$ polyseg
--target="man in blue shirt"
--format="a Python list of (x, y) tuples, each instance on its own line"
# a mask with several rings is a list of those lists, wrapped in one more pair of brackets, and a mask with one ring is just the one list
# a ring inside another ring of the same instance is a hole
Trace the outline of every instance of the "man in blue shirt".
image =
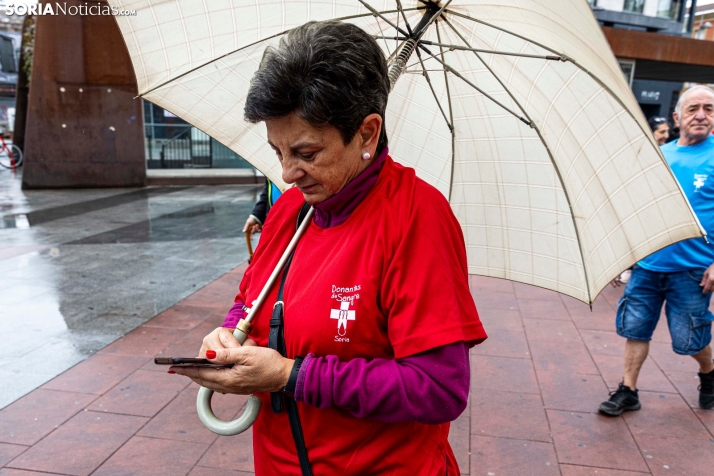
[[(708, 243), (702, 238), (693, 238), (672, 245), (652, 254), (636, 264), (618, 306), (616, 323), (618, 334), (626, 338), (624, 376), (622, 382), (608, 401), (602, 403), (599, 408), (601, 413), (612, 416), (620, 415), (625, 411), (637, 410), (641, 407), (636, 384), (640, 370), (648, 354), (650, 342), (664, 303), (673, 349), (679, 355), (691, 355), (699, 363), (699, 407), (706, 409), (714, 408), (714, 364), (712, 360), (711, 329), (714, 316), (708, 309), (714, 282), (714, 243)], [(696, 86), (684, 92), (679, 99), (673, 117), (680, 129), (680, 140), (663, 145), (661, 149), (664, 156), (710, 239), (714, 239), (714, 138), (711, 133), (714, 126), (714, 90), (704, 86)]]

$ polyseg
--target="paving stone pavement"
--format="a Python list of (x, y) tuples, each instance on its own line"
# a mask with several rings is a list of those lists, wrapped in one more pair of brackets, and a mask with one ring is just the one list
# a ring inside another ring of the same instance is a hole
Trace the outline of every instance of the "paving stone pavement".
[[(95, 189), (22, 190), (20, 176), (3, 169), (0, 173), (0, 409), (44, 384), (232, 269), (248, 257), (242, 227), (255, 202), (261, 186), (247, 185), (198, 186)], [(190, 327), (193, 318), (177, 318)], [(173, 314), (164, 314), (164, 319), (172, 319)], [(152, 344), (161, 346), (163, 337)]]
[[(639, 476), (644, 475), (709, 476), (714, 466), (714, 412), (696, 409), (697, 389), (695, 361), (672, 354), (662, 319), (641, 377), (642, 410), (615, 419), (597, 415), (597, 407), (620, 380), (624, 342), (614, 333), (614, 312), (621, 290), (607, 287), (591, 308), (573, 299), (533, 287), (490, 278), (471, 277), (472, 292), (490, 339), (471, 350), (472, 380), (469, 407), (452, 425), (450, 439), (463, 474), (486, 476)], [(197, 386), (178, 376), (169, 375), (151, 361), (155, 355), (194, 355), (203, 336), (222, 321), (245, 268), (243, 264), (171, 307), (112, 344), (0, 411), (0, 476), (39, 475), (143, 475), (236, 476), (253, 474), (251, 433), (221, 438), (209, 432), (199, 422), (194, 408)], [(214, 407), (219, 416), (227, 420), (242, 410), (246, 398), (216, 395)]]

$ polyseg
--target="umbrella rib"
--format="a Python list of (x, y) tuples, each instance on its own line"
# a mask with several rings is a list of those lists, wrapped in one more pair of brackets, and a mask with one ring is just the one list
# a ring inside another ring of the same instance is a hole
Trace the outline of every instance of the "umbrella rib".
[[(566, 57), (553, 55), (538, 55), (494, 50), (473, 48), (451, 44), (447, 44), (425, 40), (420, 40), (422, 44), (433, 46), (448, 48), (448, 51), (460, 50), (467, 51), (472, 51), (481, 53), (519, 57), (559, 61), (567, 61)], [(376, 39), (404, 41), (410, 39), (406, 37), (395, 36), (371, 35)], [(414, 62), (411, 66), (417, 65)]]
[(423, 74), (428, 84), (434, 98), (441, 112), (443, 117), (447, 124), (450, 130), (453, 131), (453, 126), (448, 119), (440, 102), (433, 87), (430, 77), (426, 69), (421, 56), (419, 49), (417, 49), (416, 52), (422, 67)]
[(423, 44), (448, 48), (450, 50), (462, 50), (483, 53), (500, 55), (513, 56), (519, 57), (540, 59), (562, 61), (566, 61), (566, 58), (562, 56), (550, 55), (540, 55), (510, 52), (501, 51), (495, 50), (481, 49), (449, 44), (445, 44), (422, 40)]
[[(445, 82), (447, 99), (449, 107), (449, 114), (451, 126), (450, 128), (451, 136), (451, 166), (449, 186), (449, 191), (448, 198), (450, 203), (452, 197), (455, 163), (455, 132), (453, 114), (453, 109), (451, 99), (447, 69), (443, 69), (444, 79)], [(435, 25), (437, 35), (437, 39), (441, 42), (441, 38), (439, 26), (439, 21)], [(444, 53), (443, 47), (439, 47), (442, 61), (445, 54)]]
[(419, 47), (429, 54), (434, 59), (443, 65), (446, 70), (461, 79), (484, 96), (520, 120), (527, 125), (533, 127), (531, 121), (512, 110), (477, 86), (449, 65), (441, 60), (420, 44)]
[[(395, 38), (395, 54), (398, 49), (399, 47), (399, 40)], [(397, 19), (397, 27), (399, 27), (399, 23), (400, 17), (398, 14)], [(389, 61), (391, 61), (391, 54), (390, 57)]]
[(371, 36), (375, 39), (394, 40), (401, 41), (405, 41), (409, 39), (408, 37), (392, 36), (373, 35)]
[(478, 19), (476, 19), (465, 14), (450, 10), (447, 10), (446, 13), (456, 16), (464, 18), (472, 21), (501, 31), (514, 36), (528, 42), (540, 47), (558, 56), (562, 60), (569, 60), (570, 58), (538, 42), (528, 38), (524, 36), (506, 29)]
[(402, 5), (400, 0), (396, 0), (397, 8), (400, 12), (401, 15), (404, 20), (407, 30), (410, 36), (412, 35), (412, 31), (410, 26), (408, 22)]
[[(547, 152), (559, 181), (569, 207), (574, 230), (580, 251), (581, 259), (589, 303), (593, 303), (590, 288), (590, 284), (585, 263), (585, 254), (582, 247), (582, 242), (575, 218), (572, 202), (564, 181), (551, 150), (545, 140), (540, 129), (530, 118), (528, 114), (520, 103), (505, 85), (501, 79), (484, 60), (478, 52), (474, 51), (473, 53), (496, 80), (528, 119), (531, 126), (537, 134), (546, 151)], [(466, 45), (470, 47), (469, 43), (463, 35), (444, 17), (446, 23)]]
[[(365, 6), (369, 10), (370, 10), (373, 16), (377, 16), (381, 18), (391, 26), (402, 34), (406, 36), (412, 36), (400, 28), (387, 18), (381, 13), (375, 9), (364, 0), (358, 0), (361, 4)], [(387, 11), (383, 13), (388, 13)]]
[(381, 36), (375, 36), (374, 35), (375, 39), (381, 38), (384, 39), (384, 43), (388, 53), (389, 53), (389, 57), (393, 56), (388, 45), (387, 40), (388, 38), (384, 36), (384, 31), (383, 31), (381, 23), (377, 20), (377, 24), (380, 30)]
[(437, 72), (443, 72), (447, 70), (441, 69), (424, 69), (422, 70), (406, 70), (405, 69), (404, 74), (419, 74), (423, 75), (424, 71)]
[[(419, 62), (417, 61), (405, 66), (405, 68), (409, 68), (417, 66), (419, 66)], [(449, 53), (449, 51), (443, 51), (443, 49), (440, 50), (442, 50), (440, 54), (443, 61), (444, 57), (445, 52), (446, 53)], [(438, 30), (438, 27), (437, 28)]]
[[(245, 49), (271, 39), (278, 37), (287, 33), (293, 29), (292, 28), (261, 39), (231, 51), (189, 70), (154, 87), (144, 92), (137, 95), (136, 97), (143, 97), (148, 94), (199, 69)], [(362, 14), (353, 15), (332, 19), (335, 21), (340, 21), (366, 17), (371, 16), (376, 16), (372, 13), (364, 13)], [(422, 10), (423, 8), (414, 7), (414, 8), (405, 9), (405, 11), (411, 11)], [(381, 12), (384, 13), (398, 13), (397, 9)], [(378, 12), (377, 12), (378, 16), (385, 18)], [(388, 20), (384, 20), (391, 24)]]

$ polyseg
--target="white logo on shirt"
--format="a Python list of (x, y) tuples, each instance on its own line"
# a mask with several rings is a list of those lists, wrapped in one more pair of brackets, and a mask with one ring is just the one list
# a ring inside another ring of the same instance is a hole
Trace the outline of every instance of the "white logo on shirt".
[(349, 310), (350, 305), (350, 301), (342, 301), (340, 304), (340, 309), (331, 309), (331, 313), (330, 318), (338, 320), (337, 324), (338, 334), (340, 336), (345, 336), (347, 329), (347, 325), (348, 321), (354, 321), (356, 318), (356, 311), (352, 310)]
[(358, 284), (350, 286), (338, 286), (333, 284), (331, 287), (331, 299), (335, 299), (339, 304), (339, 309), (330, 309), (330, 318), (337, 320), (337, 335), (335, 335), (335, 342), (349, 343), (350, 339), (346, 337), (348, 322), (356, 320), (355, 302), (360, 299), (361, 285)]
[(708, 176), (707, 174), (694, 174), (695, 179), (693, 183), (695, 187), (695, 192), (698, 192), (700, 188), (704, 185), (706, 180), (707, 180)]

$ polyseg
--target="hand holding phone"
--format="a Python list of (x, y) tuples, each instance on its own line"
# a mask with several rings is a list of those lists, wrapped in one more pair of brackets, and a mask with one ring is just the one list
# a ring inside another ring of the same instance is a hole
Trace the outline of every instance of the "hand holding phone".
[(160, 365), (168, 365), (180, 367), (201, 367), (221, 369), (222, 368), (232, 368), (234, 364), (227, 364), (213, 363), (207, 359), (199, 358), (169, 357), (156, 357), (154, 360), (155, 364)]

